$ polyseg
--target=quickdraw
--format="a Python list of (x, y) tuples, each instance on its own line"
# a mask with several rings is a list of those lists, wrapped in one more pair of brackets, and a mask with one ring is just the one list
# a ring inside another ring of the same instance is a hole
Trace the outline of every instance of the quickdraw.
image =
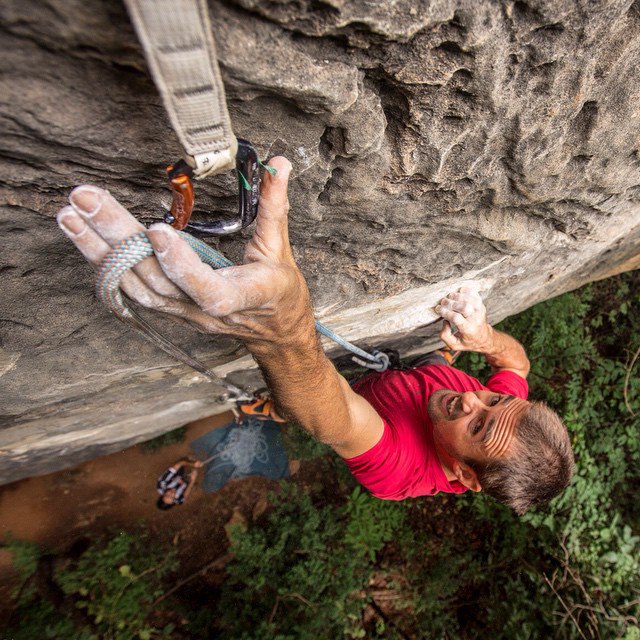
[(238, 150), (236, 156), (236, 171), (238, 186), (239, 211), (236, 219), (190, 222), (195, 200), (192, 181), (194, 169), (182, 159), (166, 168), (173, 195), (171, 210), (165, 214), (164, 221), (178, 230), (185, 230), (202, 235), (226, 235), (234, 233), (250, 225), (256, 218), (259, 201), (260, 175), (259, 167), (260, 163), (257, 152), (250, 142), (238, 137)]

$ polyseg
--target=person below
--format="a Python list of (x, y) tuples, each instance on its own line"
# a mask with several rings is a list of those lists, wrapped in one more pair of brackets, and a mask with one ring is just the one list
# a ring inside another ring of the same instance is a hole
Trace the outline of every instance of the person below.
[[(200, 461), (188, 457), (179, 460), (170, 467), (158, 478), (157, 485), (157, 491), (159, 495), (156, 505), (160, 510), (167, 510), (175, 506), (184, 504), (193, 490), (198, 474), (198, 469), (203, 465)], [(187, 472), (187, 467), (191, 467), (191, 471)]]

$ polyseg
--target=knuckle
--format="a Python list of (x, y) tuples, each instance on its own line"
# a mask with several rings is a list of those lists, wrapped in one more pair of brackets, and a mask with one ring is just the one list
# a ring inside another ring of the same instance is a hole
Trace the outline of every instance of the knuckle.
[(231, 301), (227, 297), (222, 299), (218, 299), (202, 305), (202, 310), (209, 315), (215, 317), (220, 317), (220, 318), (229, 316), (235, 309)]
[(187, 317), (188, 313), (184, 305), (178, 301), (166, 298), (158, 297), (157, 299), (157, 303), (155, 308), (159, 311), (181, 317)]

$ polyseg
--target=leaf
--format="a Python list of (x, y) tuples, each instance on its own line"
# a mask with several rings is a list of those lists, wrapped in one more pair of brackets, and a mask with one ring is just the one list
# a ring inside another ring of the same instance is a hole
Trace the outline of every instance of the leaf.
[(121, 565), (118, 570), (119, 570), (120, 575), (124, 577), (130, 577), (131, 575), (131, 567), (128, 565)]

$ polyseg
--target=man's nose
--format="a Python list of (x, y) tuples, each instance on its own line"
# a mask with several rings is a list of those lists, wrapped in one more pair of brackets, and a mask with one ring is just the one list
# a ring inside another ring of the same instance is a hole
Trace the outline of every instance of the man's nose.
[(461, 398), (461, 406), (463, 410), (467, 414), (472, 412), (481, 402), (477, 396), (472, 392), (463, 392)]

